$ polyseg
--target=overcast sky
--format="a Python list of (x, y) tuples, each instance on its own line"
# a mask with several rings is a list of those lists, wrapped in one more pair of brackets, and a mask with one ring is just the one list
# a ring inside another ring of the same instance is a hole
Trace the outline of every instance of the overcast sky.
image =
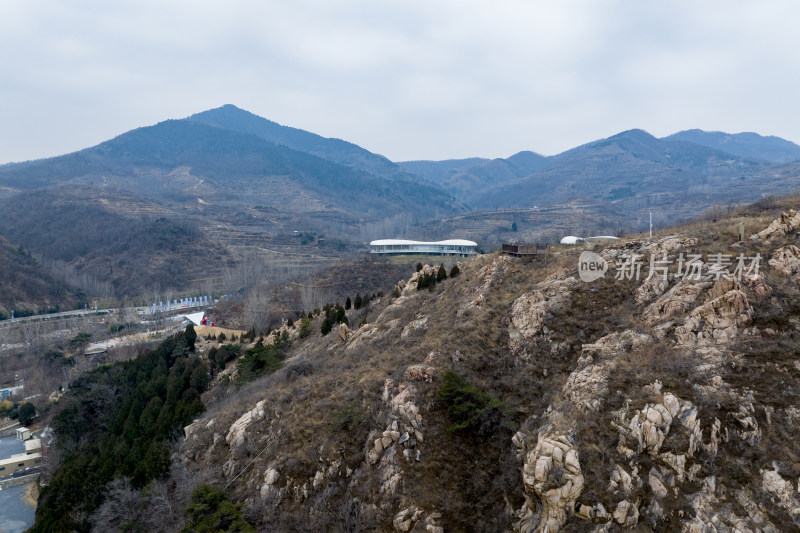
[(54, 156), (91, 146), (129, 130), (231, 103), (275, 122), (350, 141), (395, 160), (504, 157), (526, 149), (548, 155), (631, 128), (642, 128), (659, 137), (690, 128), (776, 135), (800, 143), (800, 3), (793, 1), (506, 1), (484, 2), (423, 0), (284, 1), (4, 0), (0, 2), (0, 163)]

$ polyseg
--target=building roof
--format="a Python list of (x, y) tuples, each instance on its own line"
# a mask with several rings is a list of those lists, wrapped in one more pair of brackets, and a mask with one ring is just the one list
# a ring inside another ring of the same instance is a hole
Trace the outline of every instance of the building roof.
[(601, 242), (606, 241), (619, 240), (619, 238), (615, 236), (602, 235), (600, 236), (594, 236), (586, 238), (587, 243), (588, 242)]
[(204, 312), (200, 312), (183, 315), (184, 316), (189, 320), (196, 326), (200, 326), (204, 315)]
[(561, 239), (560, 243), (563, 244), (575, 244), (579, 243), (584, 242), (584, 239), (579, 237), (573, 236), (566, 236)]
[(477, 246), (477, 243), (472, 241), (460, 239), (455, 239), (433, 242), (426, 242), (409, 240), (395, 239), (385, 239), (381, 240), (377, 240), (370, 242), (370, 246), (393, 245), (431, 245), (454, 246)]
[(0, 466), (5, 466), (18, 464), (25, 461), (32, 460), (41, 459), (42, 455), (39, 453), (35, 453), (27, 455), (24, 453), (16, 454), (6, 458), (0, 459)]

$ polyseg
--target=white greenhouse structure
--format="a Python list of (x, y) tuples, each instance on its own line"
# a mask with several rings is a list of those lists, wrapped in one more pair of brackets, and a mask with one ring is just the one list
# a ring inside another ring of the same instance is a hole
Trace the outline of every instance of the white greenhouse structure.
[(477, 243), (467, 240), (456, 239), (433, 242), (424, 242), (408, 240), (392, 239), (370, 241), (370, 252), (374, 254), (424, 254), (468, 256), (477, 254)]

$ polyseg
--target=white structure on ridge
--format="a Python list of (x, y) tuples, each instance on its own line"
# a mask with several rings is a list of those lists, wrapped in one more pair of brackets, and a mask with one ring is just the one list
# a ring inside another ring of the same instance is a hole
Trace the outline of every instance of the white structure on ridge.
[(477, 254), (477, 243), (467, 240), (456, 239), (434, 242), (422, 242), (409, 240), (389, 239), (370, 241), (370, 252), (374, 254), (427, 254), (468, 256)]

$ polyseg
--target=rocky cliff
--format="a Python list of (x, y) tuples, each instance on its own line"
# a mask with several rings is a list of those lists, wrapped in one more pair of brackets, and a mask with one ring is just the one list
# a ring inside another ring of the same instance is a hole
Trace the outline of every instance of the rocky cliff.
[[(628, 240), (590, 249), (610, 265), (605, 278), (583, 283), (577, 274), (579, 250), (565, 249), (528, 259), (491, 255), (460, 263), (461, 275), (419, 291), (416, 282), (436, 271), (430, 265), (397, 285), (394, 295), (376, 303), (359, 327), (345, 327), (321, 337), (317, 317), (312, 335), (301, 339), (296, 328), (286, 328), (293, 340), (289, 359), (278, 372), (239, 388), (218, 384), (207, 413), (188, 427), (177, 458), (201, 479), (227, 488), (256, 526), (270, 530), (495, 531), (545, 532), (568, 531), (787, 531), (800, 529), (800, 316), (798, 214), (791, 210), (772, 222), (756, 218), (762, 230), (740, 243), (726, 221), (655, 237)], [(440, 392), (448, 372), (454, 372), (501, 405), (470, 430), (454, 429), (453, 413)]]

